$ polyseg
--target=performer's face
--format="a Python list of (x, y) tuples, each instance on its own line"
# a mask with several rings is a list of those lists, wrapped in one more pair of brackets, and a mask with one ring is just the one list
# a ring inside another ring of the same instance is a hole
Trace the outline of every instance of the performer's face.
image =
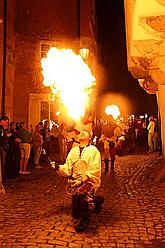
[(89, 133), (86, 131), (82, 131), (79, 136), (79, 141), (82, 142), (89, 142)]

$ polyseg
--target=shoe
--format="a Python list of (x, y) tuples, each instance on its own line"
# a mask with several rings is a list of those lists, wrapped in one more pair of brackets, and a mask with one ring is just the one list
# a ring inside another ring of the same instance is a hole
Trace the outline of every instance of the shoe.
[(89, 226), (89, 219), (85, 219), (84, 221), (84, 219), (80, 221), (79, 225), (76, 226), (75, 229), (76, 232), (82, 232), (86, 230)]
[(39, 165), (35, 166), (36, 170), (37, 169), (43, 168)]
[(22, 174), (26, 175), (27, 174), (31, 174), (31, 172), (29, 171), (22, 171)]
[(99, 213), (100, 213), (102, 209), (102, 205), (104, 202), (104, 197), (100, 196), (95, 196), (94, 202), (95, 206), (94, 213), (98, 214)]
[(22, 174), (22, 171), (19, 171), (18, 174)]

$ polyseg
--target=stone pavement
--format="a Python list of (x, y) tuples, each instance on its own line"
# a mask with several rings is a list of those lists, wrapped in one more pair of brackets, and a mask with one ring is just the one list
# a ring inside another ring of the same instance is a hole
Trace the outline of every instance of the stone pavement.
[(54, 171), (46, 166), (41, 169), (34, 169), (31, 175), (22, 175), (7, 182), (5, 197), (1, 197), (0, 210), (0, 247), (27, 248), (39, 247), (44, 248), (62, 247), (79, 248), (113, 247), (122, 248), (165, 248), (165, 180), (155, 180), (157, 171), (160, 166), (161, 159), (158, 154), (154, 153), (150, 154), (144, 153), (138, 154), (126, 155), (122, 157), (117, 157), (116, 161), (115, 172), (106, 174), (102, 173), (102, 184), (98, 192), (105, 197), (102, 212), (98, 214), (91, 213), (91, 223), (89, 229), (84, 233), (80, 234), (75, 232), (74, 227), (75, 223), (70, 215), (70, 198), (65, 193), (66, 179), (55, 175)]

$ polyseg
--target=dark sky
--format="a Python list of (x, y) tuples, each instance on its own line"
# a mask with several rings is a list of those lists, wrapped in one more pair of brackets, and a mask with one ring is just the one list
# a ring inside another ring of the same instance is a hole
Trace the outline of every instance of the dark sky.
[(98, 41), (100, 45), (101, 49), (101, 63), (106, 70), (105, 85), (105, 92), (116, 92), (124, 94), (132, 103), (134, 107), (134, 113), (142, 113), (146, 112), (150, 113), (154, 112), (156, 115), (157, 109), (156, 99), (155, 95), (149, 95), (141, 88), (136, 79), (134, 79), (128, 71), (127, 66), (126, 44), (125, 37), (125, 31), (124, 8), (124, 0), (98, 0), (97, 3), (98, 34)]

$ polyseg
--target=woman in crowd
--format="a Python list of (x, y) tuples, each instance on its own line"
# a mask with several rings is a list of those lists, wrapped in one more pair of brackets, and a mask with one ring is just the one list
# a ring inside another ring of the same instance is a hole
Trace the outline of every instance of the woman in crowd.
[(39, 165), (39, 161), (42, 149), (43, 142), (43, 138), (40, 132), (40, 128), (39, 125), (36, 125), (36, 127), (32, 137), (32, 147), (34, 154), (34, 162), (35, 168), (41, 168), (40, 163)]
[(32, 137), (31, 134), (32, 133), (27, 130), (27, 126), (25, 122), (21, 122), (20, 125), (20, 127), (18, 133), (18, 137), (19, 137), (21, 141), (20, 146), (21, 155), (20, 164), (20, 172), (18, 173), (23, 174), (30, 174), (31, 172), (26, 170), (28, 162), (30, 156), (31, 144), (31, 139)]

